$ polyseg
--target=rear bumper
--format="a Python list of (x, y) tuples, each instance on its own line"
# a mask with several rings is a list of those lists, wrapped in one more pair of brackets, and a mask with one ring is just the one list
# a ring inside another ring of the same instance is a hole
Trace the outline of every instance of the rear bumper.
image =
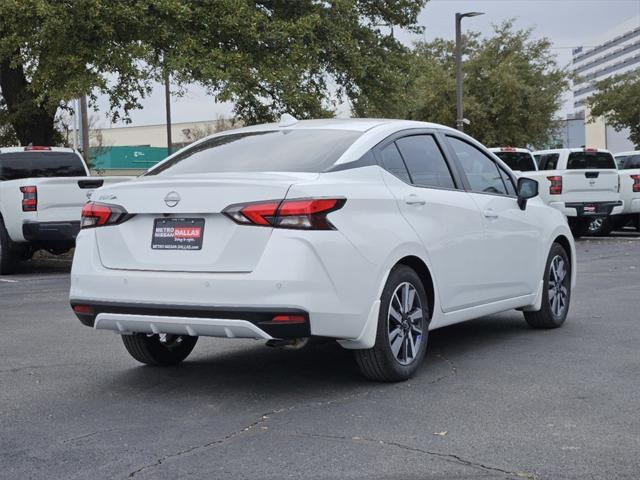
[[(90, 309), (90, 313), (75, 313), (80, 321), (85, 325), (99, 329), (112, 330), (122, 334), (137, 332), (146, 333), (166, 333), (182, 335), (266, 339), (291, 339), (311, 336), (308, 312), (299, 309), (285, 308), (219, 308), (207, 306), (134, 304), (77, 301), (71, 300), (71, 306), (81, 305), (86, 309)], [(295, 323), (291, 322), (273, 321), (274, 317), (283, 315), (295, 316)]]
[(27, 242), (35, 244), (67, 243), (72, 244), (80, 231), (80, 221), (69, 221), (67, 222), (28, 222), (24, 223), (22, 228), (24, 237)]
[[(378, 298), (381, 279), (384, 274), (379, 266), (367, 262), (339, 232), (327, 232), (324, 237), (329, 240), (316, 244), (301, 240), (301, 233), (294, 231), (273, 232), (280, 237), (277, 242), (270, 242), (253, 272), (242, 273), (176, 272), (108, 269), (102, 265), (94, 230), (82, 230), (77, 240), (71, 275), (70, 297), (72, 304), (95, 307), (93, 318), (83, 322), (95, 328), (105, 328), (122, 332), (132, 331), (153, 332), (152, 324), (159, 329), (158, 324), (185, 332), (188, 327), (206, 336), (246, 336), (245, 322), (263, 332), (258, 338), (296, 338), (309, 335), (353, 340), (361, 335), (372, 305)], [(305, 325), (268, 325), (275, 315), (290, 312), (305, 315)], [(236, 333), (234, 325), (245, 333)], [(230, 328), (231, 335), (223, 328)]]
[[(595, 202), (551, 202), (549, 205), (561, 211), (568, 217), (581, 217), (604, 216), (619, 214), (623, 212), (623, 202), (619, 200), (617, 201)], [(587, 207), (595, 207), (595, 210), (591, 210)]]

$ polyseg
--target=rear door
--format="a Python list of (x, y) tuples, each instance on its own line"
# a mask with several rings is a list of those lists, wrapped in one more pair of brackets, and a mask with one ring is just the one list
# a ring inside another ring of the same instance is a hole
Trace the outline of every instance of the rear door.
[(539, 281), (538, 274), (544, 254), (541, 250), (541, 228), (543, 212), (535, 208), (520, 209), (517, 203), (515, 184), (511, 176), (491, 158), (487, 152), (463, 138), (447, 134), (448, 143), (462, 171), (466, 188), (482, 214), (485, 231), (484, 241), (479, 254), (482, 259), (484, 272), (483, 303), (531, 294), (536, 291)]
[(441, 306), (444, 312), (454, 311), (480, 303), (484, 295), (483, 290), (484, 279), (481, 254), (484, 232), (479, 210), (468, 194), (461, 187), (456, 172), (452, 171), (444, 155), (437, 137), (432, 131), (411, 131), (392, 137), (377, 147), (374, 151), (379, 163), (389, 173), (384, 175), (385, 181), (395, 198), (402, 214), (416, 232), (427, 250), (437, 285)]

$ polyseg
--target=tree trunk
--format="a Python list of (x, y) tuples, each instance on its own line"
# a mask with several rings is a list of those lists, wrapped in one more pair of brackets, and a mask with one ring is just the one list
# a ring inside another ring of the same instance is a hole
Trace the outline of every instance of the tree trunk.
[(19, 140), (22, 145), (39, 145), (50, 146), (55, 144), (56, 132), (54, 124), (56, 110), (42, 105), (38, 104), (32, 92), (29, 91), (29, 83), (26, 78), (22, 66), (12, 67), (8, 61), (1, 61), (0, 66), (0, 88), (5, 101), (11, 124), (14, 129)]

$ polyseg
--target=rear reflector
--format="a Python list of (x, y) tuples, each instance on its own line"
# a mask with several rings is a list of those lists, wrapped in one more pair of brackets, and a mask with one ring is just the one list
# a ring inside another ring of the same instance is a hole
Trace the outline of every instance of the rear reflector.
[(550, 181), (550, 185), (549, 190), (550, 195), (557, 195), (562, 194), (562, 176), (549, 176), (546, 178)]
[(23, 193), (22, 206), (22, 210), (25, 212), (30, 212), (37, 211), (37, 186), (22, 186), (19, 190)]
[(48, 146), (33, 146), (31, 145), (29, 146), (24, 147), (24, 151), (50, 151), (52, 147)]
[(632, 188), (633, 192), (640, 192), (640, 175), (636, 175), (630, 175), (634, 182)]
[(321, 198), (315, 199), (276, 200), (231, 205), (223, 210), (223, 213), (237, 223), (245, 225), (267, 226), (279, 228), (317, 230), (334, 230), (335, 228), (326, 217), (329, 213), (339, 209), (345, 204), (346, 200), (342, 198)]
[(132, 217), (124, 208), (117, 205), (104, 204), (95, 202), (89, 202), (83, 206), (81, 217), (81, 229), (93, 228), (101, 226), (112, 225), (121, 223)]
[(278, 315), (273, 317), (272, 321), (275, 323), (281, 323), (298, 324), (305, 323), (306, 319), (303, 315), (294, 315), (284, 314), (282, 315)]
[(89, 306), (81, 305), (74, 305), (72, 308), (75, 313), (78, 314), (83, 314), (88, 315), (93, 314), (93, 308)]

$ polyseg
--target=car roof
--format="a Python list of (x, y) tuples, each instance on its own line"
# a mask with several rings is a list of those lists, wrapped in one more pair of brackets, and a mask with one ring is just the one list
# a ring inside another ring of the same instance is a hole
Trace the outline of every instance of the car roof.
[(39, 153), (54, 152), (62, 152), (75, 153), (75, 149), (64, 147), (49, 147), (45, 150), (36, 149), (32, 150), (29, 150), (29, 147), (19, 146), (21, 147), (8, 147), (0, 148), (0, 153), (15, 153), (19, 152), (30, 153), (35, 152)]
[(530, 149), (515, 147), (492, 147), (488, 149), (492, 152), (507, 152), (526, 153), (531, 153)]
[(637, 151), (630, 151), (620, 152), (613, 155), (615, 156), (627, 156), (636, 155), (640, 155), (640, 150), (635, 150)]
[(557, 149), (537, 150), (533, 152), (534, 156), (536, 154), (564, 153), (569, 153), (589, 151), (595, 151), (605, 153), (611, 153), (610, 151), (605, 149), (585, 147), (586, 148), (561, 148)]
[(333, 118), (329, 119), (299, 120), (294, 123), (281, 126), (277, 123), (268, 123), (245, 127), (219, 133), (228, 133), (284, 129), (290, 130), (305, 129), (325, 129), (348, 130), (365, 132), (380, 126), (385, 126), (401, 128), (420, 128), (445, 129), (453, 131), (458, 131), (449, 127), (435, 123), (394, 119), (366, 118)]

